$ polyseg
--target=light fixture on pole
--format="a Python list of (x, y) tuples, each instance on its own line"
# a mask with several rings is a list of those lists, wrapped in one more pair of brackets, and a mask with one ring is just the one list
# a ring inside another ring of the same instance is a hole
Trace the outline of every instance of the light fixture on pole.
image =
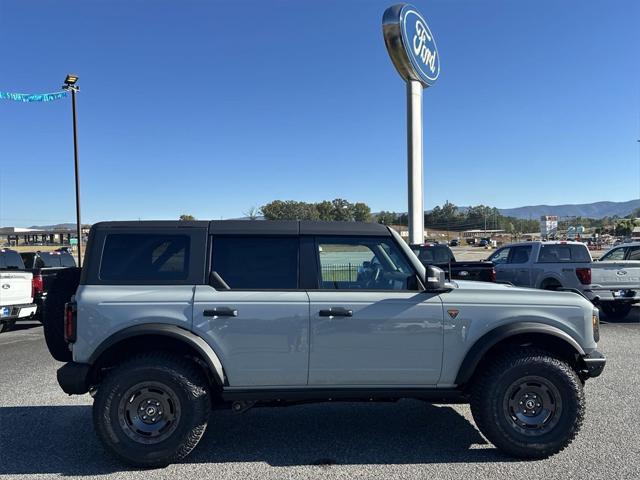
[(71, 92), (72, 102), (73, 133), (74, 149), (75, 192), (76, 200), (76, 215), (78, 258), (78, 267), (81, 267), (82, 263), (82, 230), (81, 221), (80, 198), (79, 165), (78, 148), (77, 127), (76, 94), (79, 90), (79, 87), (77, 86), (78, 76), (72, 74), (68, 74), (65, 79), (63, 89)]

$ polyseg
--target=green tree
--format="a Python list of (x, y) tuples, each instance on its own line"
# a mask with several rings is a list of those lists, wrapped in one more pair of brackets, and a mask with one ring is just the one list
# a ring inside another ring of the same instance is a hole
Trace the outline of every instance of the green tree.
[(314, 204), (310, 204), (305, 202), (301, 202), (290, 200), (285, 201), (275, 200), (261, 207), (261, 210), (265, 218), (269, 220), (317, 220), (319, 216)]
[(382, 211), (376, 215), (376, 221), (381, 224), (390, 225), (394, 225), (398, 224), (398, 214), (394, 212)]
[(338, 221), (349, 221), (353, 220), (353, 208), (351, 204), (346, 200), (340, 198), (336, 198), (331, 202), (333, 207), (332, 210), (332, 214), (333, 220)]
[(332, 202), (326, 200), (315, 204), (318, 214), (319, 220), (325, 221), (329, 221), (333, 220), (333, 206)]
[(371, 221), (371, 211), (369, 206), (362, 202), (358, 202), (353, 205), (353, 217), (355, 221), (362, 222), (367, 222)]
[(195, 220), (195, 217), (193, 215), (185, 214), (181, 214), (179, 218), (180, 221), (191, 221)]

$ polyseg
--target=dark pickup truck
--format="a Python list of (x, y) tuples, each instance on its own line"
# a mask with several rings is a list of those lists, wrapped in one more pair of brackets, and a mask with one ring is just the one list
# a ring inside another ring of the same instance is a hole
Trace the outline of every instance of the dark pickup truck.
[(40, 318), (43, 305), (49, 289), (55, 280), (58, 272), (64, 269), (77, 266), (72, 255), (67, 250), (60, 249), (60, 250), (48, 252), (24, 252), (20, 254), (25, 265), (25, 270), (33, 272), (33, 301), (38, 306), (36, 317)]
[(486, 261), (457, 262), (450, 248), (445, 244), (430, 244), (410, 245), (411, 249), (425, 266), (432, 265), (440, 268), (444, 270), (447, 277), (456, 280), (466, 280), (492, 282), (496, 282), (496, 273), (492, 262)]

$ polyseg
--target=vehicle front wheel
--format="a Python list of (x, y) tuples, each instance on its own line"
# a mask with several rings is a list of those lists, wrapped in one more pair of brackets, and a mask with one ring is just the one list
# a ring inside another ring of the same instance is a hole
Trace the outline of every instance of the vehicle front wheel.
[(475, 422), (485, 437), (504, 452), (515, 457), (533, 459), (546, 458), (561, 451), (573, 441), (582, 424), (585, 412), (585, 400), (581, 381), (574, 370), (565, 362), (537, 349), (524, 348), (518, 351), (510, 351), (490, 363), (477, 380), (472, 391), (471, 408)]
[(616, 319), (622, 319), (626, 317), (630, 312), (632, 307), (632, 303), (622, 302), (603, 302), (599, 307), (605, 314), (607, 318)]
[(98, 436), (105, 446), (118, 457), (128, 463), (140, 467), (161, 467), (183, 459), (195, 448), (205, 431), (210, 411), (209, 389), (206, 379), (196, 364), (186, 359), (162, 353), (152, 353), (138, 356), (122, 363), (112, 370), (98, 387), (93, 408), (93, 421)]

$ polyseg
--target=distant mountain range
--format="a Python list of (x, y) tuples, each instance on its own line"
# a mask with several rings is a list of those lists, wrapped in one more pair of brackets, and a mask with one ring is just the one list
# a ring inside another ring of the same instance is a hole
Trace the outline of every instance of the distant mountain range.
[(76, 228), (76, 224), (74, 223), (61, 223), (63, 224), (49, 225), (33, 226), (27, 228), (29, 228), (39, 230), (75, 230)]
[(515, 217), (521, 219), (537, 219), (541, 216), (546, 215), (556, 215), (560, 217), (565, 217), (578, 216), (588, 218), (599, 218), (615, 216), (623, 217), (628, 215), (640, 207), (640, 199), (621, 202), (614, 202), (606, 201), (584, 204), (544, 205), (527, 206), (515, 208), (499, 209), (502, 215)]
[[(498, 209), (502, 215), (515, 217), (521, 219), (537, 219), (544, 215), (555, 215), (561, 217), (568, 217), (577, 216), (588, 218), (602, 218), (608, 216), (612, 216), (625, 217), (640, 207), (640, 199), (621, 202), (614, 202), (606, 201), (583, 204), (543, 205), (526, 206), (514, 208)], [(75, 223), (64, 223), (60, 224), (52, 225), (31, 226), (30, 228), (44, 230), (75, 230), (76, 226)], [(459, 207), (459, 211), (465, 211), (470, 207)], [(248, 219), (248, 217), (244, 217), (241, 219)]]

